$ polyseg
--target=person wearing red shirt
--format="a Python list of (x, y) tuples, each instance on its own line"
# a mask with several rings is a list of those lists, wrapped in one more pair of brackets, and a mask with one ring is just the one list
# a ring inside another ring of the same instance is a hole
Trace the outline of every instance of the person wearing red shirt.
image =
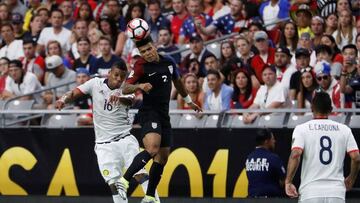
[(35, 42), (31, 39), (28, 39), (23, 41), (23, 43), (24, 57), (19, 59), (23, 64), (23, 68), (26, 72), (30, 72), (34, 73), (41, 84), (43, 84), (43, 82), (45, 74), (45, 70), (46, 66), (45, 65), (45, 61), (43, 57), (39, 55), (40, 56), (36, 56), (36, 49), (37, 43)]
[(275, 49), (269, 47), (268, 38), (268, 36), (265, 31), (259, 31), (254, 34), (254, 39), (256, 48), (258, 49), (259, 53), (252, 58), (251, 63), (251, 67), (252, 67), (257, 78), (262, 85), (264, 83), (262, 79), (262, 72), (264, 68), (267, 64), (274, 64), (275, 54)]
[(173, 34), (173, 42), (174, 44), (178, 44), (179, 40), (180, 30), (184, 21), (188, 18), (188, 13), (186, 9), (185, 0), (172, 0), (172, 7), (175, 12), (175, 14), (170, 17), (170, 27), (171, 31)]

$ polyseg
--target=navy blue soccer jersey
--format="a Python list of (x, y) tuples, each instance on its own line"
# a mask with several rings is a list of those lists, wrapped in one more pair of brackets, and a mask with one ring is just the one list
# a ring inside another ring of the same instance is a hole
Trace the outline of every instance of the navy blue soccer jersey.
[(160, 62), (148, 62), (142, 58), (138, 59), (134, 65), (134, 69), (130, 73), (125, 83), (131, 84), (142, 83), (149, 83), (153, 86), (149, 93), (143, 93), (143, 104), (142, 109), (167, 109), (168, 112), (171, 91), (172, 85), (172, 80), (178, 79), (180, 77), (178, 72), (177, 67), (173, 59), (167, 56), (160, 55)]
[(246, 160), (246, 171), (249, 183), (248, 192), (249, 197), (265, 197), (263, 196), (271, 197), (282, 196), (282, 192), (283, 190), (280, 186), (279, 180), (283, 180), (285, 177), (285, 169), (283, 165), (282, 161), (279, 156), (264, 148), (258, 147), (250, 154), (248, 156)]

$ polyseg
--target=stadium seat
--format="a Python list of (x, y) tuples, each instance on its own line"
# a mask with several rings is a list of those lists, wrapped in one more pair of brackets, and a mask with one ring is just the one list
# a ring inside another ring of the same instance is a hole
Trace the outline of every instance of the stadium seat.
[(208, 116), (204, 115), (200, 118), (197, 118), (195, 115), (191, 114), (183, 114), (181, 118), (180, 119), (179, 123), (178, 128), (203, 128), (207, 117)]
[(234, 115), (227, 114), (226, 113), (221, 121), (221, 127), (224, 128), (229, 128), (231, 127), (231, 123), (233, 119)]
[(0, 110), (3, 110), (4, 109), (5, 101), (4, 100), (0, 100)]
[(170, 116), (170, 121), (172, 128), (177, 128), (180, 120), (182, 116), (181, 114), (172, 114), (168, 115)]
[[(6, 107), (5, 106), (3, 107), (7, 109), (5, 110), (31, 110), (33, 106), (34, 102), (34, 100), (13, 100), (8, 103)], [(9, 119), (16, 119), (22, 117), (28, 116), (30, 114), (6, 114), (6, 116), (5, 117)]]
[(288, 121), (287, 126), (287, 128), (294, 128), (298, 125), (302, 124), (312, 119), (313, 116), (311, 115), (299, 115), (291, 114)]
[(52, 115), (42, 123), (47, 127), (50, 128), (54, 128), (73, 127), (77, 127), (77, 115), (73, 114), (69, 115)]
[[(185, 58), (187, 55), (191, 53), (191, 50), (189, 50), (181, 52), (181, 58)], [(188, 44), (184, 44), (186, 45), (178, 45), (178, 48), (181, 49), (185, 48), (189, 48), (191, 46)]]
[(351, 128), (359, 128), (360, 124), (360, 115), (352, 115), (349, 122), (348, 126)]
[(249, 124), (244, 124), (243, 120), (243, 116), (241, 115), (233, 115), (232, 117), (234, 118), (230, 119), (231, 122), (230, 127), (233, 128), (256, 128), (258, 127), (258, 123), (259, 119), (257, 118), (253, 123)]
[(272, 114), (261, 116), (259, 119), (258, 127), (276, 128), (282, 128), (285, 126), (283, 125), (285, 118), (286, 114), (284, 113), (282, 114)]
[(206, 46), (207, 50), (214, 54), (217, 58), (218, 59), (220, 59), (221, 55), (220, 48), (220, 44), (218, 43), (212, 43)]
[(209, 115), (206, 119), (204, 127), (207, 128), (217, 128), (218, 121), (219, 119), (219, 115)]

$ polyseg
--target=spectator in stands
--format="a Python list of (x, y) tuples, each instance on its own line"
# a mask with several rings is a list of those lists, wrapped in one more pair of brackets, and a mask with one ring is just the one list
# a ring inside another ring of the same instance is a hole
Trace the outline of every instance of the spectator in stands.
[(99, 58), (101, 55), (101, 53), (99, 45), (99, 41), (102, 36), (103, 36), (101, 32), (101, 31), (96, 28), (91, 28), (88, 33), (88, 37), (90, 41), (91, 50), (91, 54), (97, 58)]
[(342, 101), (340, 89), (340, 85), (337, 81), (336, 79), (331, 76), (331, 69), (330, 64), (324, 61), (320, 61), (322, 62), (318, 62), (315, 66), (316, 79), (319, 86), (322, 90), (328, 93), (332, 101), (332, 104), (333, 108), (340, 108), (344, 107), (344, 101)]
[(333, 55), (332, 61), (333, 63), (340, 62), (338, 63), (343, 63), (343, 57), (340, 50), (337, 46), (336, 42), (333, 36), (331, 35), (324, 34), (321, 39), (321, 45), (326, 45), (330, 47), (331, 47)]
[(195, 36), (200, 35), (203, 40), (207, 40), (209, 38), (199, 32), (197, 32), (196, 26), (194, 22), (196, 21), (197, 22), (201, 20), (201, 24), (206, 27), (206, 26), (210, 25), (213, 21), (211, 17), (203, 13), (201, 9), (201, 0), (188, 0), (187, 3), (187, 9), (189, 13), (189, 17), (185, 20), (180, 30), (179, 43), (182, 44), (187, 43), (190, 39), (190, 38)]
[(161, 11), (162, 15), (166, 18), (169, 18), (169, 16), (174, 15), (175, 12), (172, 6), (172, 0), (163, 0), (162, 2)]
[(22, 40), (25, 32), (24, 33), (23, 26), (23, 16), (21, 14), (17, 13), (13, 13), (12, 15), (12, 19), (11, 24), (13, 27), (13, 28), (15, 35), (15, 39), (20, 40)]
[(312, 40), (314, 46), (318, 46), (320, 44), (322, 35), (324, 34), (325, 28), (325, 24), (323, 18), (322, 18), (319, 16), (314, 16), (311, 21), (311, 30), (314, 34), (314, 36)]
[(63, 23), (63, 27), (69, 30), (71, 30), (73, 27), (75, 22), (73, 16), (73, 5), (71, 0), (64, 0), (60, 3), (59, 8), (63, 13), (64, 15)]
[(251, 45), (249, 41), (243, 36), (241, 36), (237, 38), (235, 42), (236, 43), (235, 45), (237, 49), (236, 55), (241, 61), (244, 66), (250, 67), (250, 65), (251, 61), (255, 54), (251, 51)]
[(46, 48), (47, 52), (47, 56), (50, 56), (57, 55), (61, 57), (63, 61), (64, 66), (67, 68), (73, 69), (72, 68), (72, 61), (68, 55), (66, 51), (65, 54), (62, 49), (61, 45), (58, 41), (54, 41), (50, 40), (48, 43)]
[[(85, 95), (80, 98), (77, 99), (73, 102), (75, 109), (91, 109), (92, 107), (92, 99), (90, 95)], [(83, 84), (90, 79), (90, 75), (89, 71), (85, 68), (83, 67), (81, 67), (76, 69), (76, 85), (78, 86), (82, 84)], [(77, 121), (79, 126), (82, 126), (93, 125), (92, 113), (88, 113), (90, 114), (82, 114), (78, 116), (78, 120)]]
[(268, 129), (259, 129), (256, 134), (256, 149), (251, 153), (247, 157), (245, 165), (246, 173), (249, 181), (248, 192), (248, 197), (256, 198), (260, 198), (279, 197), (283, 195), (284, 182), (286, 174), (285, 168), (282, 161), (279, 156), (274, 153), (276, 140), (272, 132)]
[(360, 20), (357, 20), (356, 23), (356, 27), (357, 33), (360, 33)]
[(264, 31), (264, 28), (260, 22), (252, 22), (249, 26), (249, 31), (247, 35), (246, 35), (249, 42), (250, 42), (251, 46), (251, 52), (252, 50), (254, 54), (259, 54), (259, 52), (255, 45), (255, 41), (254, 37), (256, 32), (260, 31)]
[(207, 110), (214, 110), (225, 111), (230, 109), (231, 99), (233, 92), (233, 88), (229, 86), (228, 86), (222, 82), (221, 76), (219, 71), (210, 69), (208, 72), (207, 77), (209, 90), (205, 93), (204, 104), (204, 109)]
[(218, 0), (206, 0), (202, 1), (202, 6), (205, 14), (209, 15), (209, 16), (213, 17), (213, 16), (215, 13), (216, 12), (221, 8), (221, 4), (218, 3)]
[(76, 75), (75, 71), (69, 69), (64, 66), (63, 61), (61, 57), (57, 55), (53, 55), (46, 58), (45, 62), (46, 62), (47, 71), (49, 71), (49, 73), (45, 79), (45, 86), (48, 87), (53, 87), (66, 84), (69, 84), (67, 85), (56, 88), (56, 97), (58, 98), (67, 92), (75, 88), (76, 84), (70, 82), (75, 82), (76, 76)]
[(296, 17), (295, 21), (297, 25), (298, 29), (297, 32), (299, 37), (300, 37), (302, 33), (309, 33), (313, 38), (313, 34), (310, 28), (312, 16), (309, 5), (303, 4), (299, 6), (297, 11), (296, 12)]
[(291, 21), (287, 22), (286, 22), (281, 32), (282, 33), (280, 37), (279, 47), (287, 47), (290, 51), (293, 55), (294, 54), (298, 43), (299, 37), (297, 33), (297, 27), (295, 23)]
[(350, 10), (350, 5), (348, 0), (338, 0), (337, 3), (337, 11), (338, 15), (341, 15), (341, 12), (345, 10)]
[(309, 50), (302, 48), (298, 48), (300, 49), (297, 49), (295, 54), (296, 62), (296, 71), (292, 74), (290, 79), (289, 94), (289, 98), (291, 101), (293, 105), (297, 95), (300, 89), (301, 69), (304, 68), (308, 67), (310, 63), (310, 54)]
[(194, 22), (200, 33), (207, 36), (211, 36), (216, 34), (216, 32), (220, 32), (223, 35), (232, 34), (230, 33), (238, 32), (243, 28), (248, 26), (245, 19), (242, 15), (241, 11), (243, 7), (243, 4), (241, 0), (230, 0), (230, 13), (221, 17), (205, 27), (205, 26), (200, 18), (194, 20), (196, 21)]
[(119, 1), (117, 0), (108, 0), (106, 5), (108, 9), (107, 10), (106, 15), (111, 18), (116, 22), (116, 27), (118, 28), (118, 32), (125, 32), (126, 30), (126, 22), (122, 12), (122, 8)]
[(243, 69), (238, 69), (234, 74), (235, 80), (234, 78), (233, 83), (234, 91), (232, 96), (231, 107), (233, 109), (246, 109), (250, 107), (252, 105), (257, 93), (257, 88), (253, 88), (251, 80), (251, 76), (247, 71)]
[(317, 62), (321, 61), (325, 61), (331, 65), (331, 76), (338, 80), (340, 79), (340, 76), (342, 68), (342, 63), (338, 62), (332, 62), (333, 55), (331, 47), (330, 47), (326, 45), (320, 45), (315, 48), (316, 58), (317, 56)]
[[(276, 69), (274, 66), (266, 65), (262, 72), (262, 79), (264, 83), (257, 92), (256, 96), (253, 103), (249, 108), (252, 109), (271, 109), (282, 108), (286, 106), (287, 101), (287, 97), (285, 89), (281, 84), (276, 78)], [(243, 120), (245, 124), (252, 123), (259, 116), (266, 114), (267, 113), (244, 113)]]
[[(206, 71), (209, 71), (210, 69), (220, 71), (220, 73), (222, 81), (224, 81), (225, 80), (225, 75), (227, 76), (230, 78), (231, 70), (227, 71), (223, 69), (222, 68), (218, 60), (215, 55), (210, 54), (210, 55), (205, 56), (204, 60), (204, 64)], [(202, 90), (203, 92), (207, 92), (209, 90), (207, 77), (199, 77), (199, 81), (201, 85), (202, 83)], [(200, 63), (198, 63), (199, 65), (200, 68)], [(229, 85), (228, 83), (225, 84)], [(224, 72), (225, 74), (224, 76)], [(227, 80), (226, 82), (228, 82)]]
[(40, 36), (41, 31), (44, 27), (45, 25), (42, 20), (40, 15), (33, 15), (30, 21), (30, 24), (29, 31), (25, 32), (23, 38), (26, 39), (32, 39), (36, 44)]
[(265, 25), (269, 25), (266, 27), (268, 31), (272, 30), (277, 27), (277, 23), (283, 19), (289, 18), (289, 12), (290, 4), (288, 1), (284, 0), (273, 0), (269, 1), (266, 1), (261, 4), (259, 10), (260, 15)]
[(265, 31), (259, 31), (255, 33), (254, 38), (256, 48), (259, 50), (259, 54), (255, 55), (251, 61), (251, 66), (254, 70), (256, 76), (260, 83), (263, 84), (264, 82), (262, 78), (262, 74), (264, 67), (268, 64), (274, 64), (275, 53), (275, 49), (269, 47), (268, 38), (268, 36)]
[(89, 30), (88, 27), (87, 22), (84, 20), (77, 20), (74, 25), (72, 36), (71, 41), (72, 39), (71, 51), (71, 55), (75, 60), (79, 58), (80, 56), (77, 49), (77, 40), (80, 38), (86, 38)]
[[(45, 25), (45, 27), (50, 27), (51, 25), (50, 12), (46, 7), (40, 6), (42, 7), (37, 8), (35, 12), (37, 16), (38, 15), (42, 17), (41, 18), (43, 22)], [(26, 21), (25, 22), (26, 24)]]
[(170, 21), (165, 17), (161, 14), (161, 2), (158, 0), (148, 0), (147, 2), (149, 15), (150, 17), (147, 21), (149, 25), (151, 31), (150, 35), (152, 39), (155, 43), (158, 41), (158, 37), (160, 28), (165, 27), (169, 28), (170, 26)]
[(344, 61), (340, 79), (340, 84), (341, 92), (345, 94), (345, 103), (346, 107), (352, 107), (354, 101), (356, 108), (360, 108), (360, 97), (358, 92), (360, 91), (359, 80), (360, 82), (360, 69), (357, 65), (356, 58), (358, 55), (358, 53), (355, 45), (350, 44), (343, 47), (343, 51)]
[(64, 52), (68, 52), (71, 48), (70, 42), (71, 36), (71, 31), (63, 27), (63, 22), (64, 16), (62, 11), (60, 10), (55, 10), (51, 12), (51, 23), (52, 27), (47, 27), (42, 30), (40, 34), (40, 36), (38, 40), (38, 52), (42, 54), (45, 53), (45, 47), (48, 43), (50, 40), (54, 40), (58, 41), (61, 45), (62, 49)]
[(336, 13), (332, 13), (328, 15), (325, 19), (326, 26), (325, 30), (325, 34), (331, 35), (337, 30), (338, 24), (338, 15), (337, 17)]
[[(313, 42), (312, 42), (310, 33), (304, 32), (303, 32), (300, 37), (299, 39), (298, 48), (303, 48), (309, 51), (310, 53), (310, 66), (314, 66), (316, 62), (316, 55), (314, 51), (312, 50), (314, 49)], [(292, 59), (292, 63), (295, 64), (296, 64), (296, 58), (293, 57)]]
[[(138, 3), (134, 3), (130, 4), (125, 17), (126, 23), (129, 23), (132, 19), (136, 18), (140, 18), (144, 19), (145, 11), (146, 7), (144, 3), (140, 2), (136, 2)], [(125, 61), (129, 63), (131, 58), (131, 54), (133, 50), (133, 49), (137, 48), (135, 46), (135, 44), (132, 39), (128, 38), (125, 43), (123, 50), (122, 57)]]
[(0, 99), (2, 99), (2, 94), (5, 88), (8, 79), (9, 80), (11, 79), (8, 76), (8, 67), (10, 60), (8, 58), (4, 57), (3, 57), (1, 58), (0, 59)]
[(91, 51), (90, 42), (88, 38), (86, 37), (79, 37), (77, 41), (77, 49), (79, 54), (79, 58), (75, 60), (73, 68), (76, 70), (78, 68), (82, 67), (86, 69), (88, 71), (97, 69), (96, 68), (96, 66), (97, 58), (90, 53)]
[[(8, 99), (30, 93), (41, 89), (41, 85), (37, 78), (33, 73), (24, 71), (21, 61), (17, 60), (11, 60), (9, 63), (9, 72), (10, 80), (7, 80), (7, 81), (4, 92), (3, 93), (3, 99)], [(22, 100), (26, 100), (35, 99), (36, 103), (41, 103), (41, 99), (39, 95), (35, 95), (34, 97), (30, 96), (26, 96), (19, 98)]]
[(87, 2), (82, 2), (79, 7), (79, 10), (76, 17), (76, 20), (80, 20), (78, 19), (85, 20), (87, 22), (89, 29), (89, 30), (93, 28), (97, 27), (97, 23), (94, 20), (94, 18), (92, 14), (92, 9), (89, 3)]
[(8, 4), (2, 3), (0, 3), (0, 23), (2, 24), (10, 21), (11, 19), (11, 13), (7, 5)]
[(171, 31), (173, 34), (173, 40), (174, 44), (178, 44), (179, 42), (179, 40), (180, 30), (183, 23), (188, 16), (188, 13), (186, 9), (185, 0), (172, 0), (172, 7), (175, 13), (171, 16), (170, 17), (170, 25)]
[(231, 58), (236, 57), (236, 52), (235, 47), (233, 42), (229, 40), (225, 40), (221, 42), (220, 47), (220, 64), (224, 64), (228, 62)]
[(188, 67), (185, 68), (188, 70), (188, 73), (191, 73), (195, 75), (200, 79), (204, 78), (204, 76), (205, 75), (201, 74), (200, 69), (200, 62), (195, 58), (193, 58), (189, 60)]
[(276, 49), (275, 56), (275, 60), (274, 64), (276, 69), (277, 80), (280, 81), (283, 86), (286, 90), (286, 92), (288, 92), (290, 85), (290, 80), (293, 73), (296, 72), (296, 67), (292, 64), (290, 62), (292, 56), (289, 49), (285, 47), (280, 47)]
[[(167, 53), (176, 51), (180, 50), (172, 43), (172, 38), (173, 36), (170, 30), (170, 28), (166, 27), (161, 27), (163, 28), (159, 28), (158, 45), (158, 52), (159, 52)], [(179, 52), (180, 53), (170, 55), (175, 61), (178, 64), (180, 64), (181, 60), (181, 53)]]
[(123, 50), (124, 44), (126, 40), (125, 32), (118, 32), (118, 28), (117, 28), (115, 20), (112, 19), (107, 16), (103, 16), (100, 18), (99, 25), (100, 31), (101, 31), (103, 35), (111, 39), (112, 42), (111, 47), (113, 51), (114, 49), (114, 54), (118, 56), (121, 56)]
[(46, 7), (50, 12), (56, 9), (59, 9), (59, 6), (57, 2), (55, 1), (57, 0), (48, 0), (44, 2), (43, 3), (44, 7)]
[(17, 0), (8, 0), (6, 1), (5, 1), (8, 7), (10, 12), (13, 13), (20, 13), (23, 17), (25, 14), (27, 9), (25, 5), (21, 2), (23, 1)]
[(101, 53), (102, 56), (99, 58), (98, 59), (95, 66), (95, 69), (91, 70), (90, 71), (91, 74), (95, 74), (96, 73), (100, 74), (100, 76), (107, 76), (108, 72), (113, 64), (117, 61), (121, 61), (122, 59), (115, 55), (111, 53), (111, 39), (107, 38), (109, 37), (101, 36), (99, 42), (99, 46)]
[(203, 78), (206, 74), (206, 70), (204, 64), (204, 60), (206, 56), (212, 54), (210, 51), (208, 51), (204, 45), (202, 38), (199, 36), (197, 35), (190, 38), (190, 47), (191, 53), (188, 54), (183, 60), (181, 64), (181, 69), (182, 73), (185, 73), (189, 71), (186, 67), (190, 67), (188, 66), (190, 59), (196, 58), (200, 63), (200, 73)]
[(313, 68), (309, 66), (310, 67), (303, 68), (300, 70), (301, 74), (301, 78), (300, 89), (297, 95), (297, 108), (303, 109), (302, 108), (310, 109), (311, 105), (312, 97), (313, 99), (314, 92), (318, 87), (318, 86)]
[(31, 39), (25, 39), (23, 43), (24, 58), (20, 59), (23, 64), (23, 68), (26, 72), (30, 72), (36, 75), (37, 78), (42, 85), (44, 81), (44, 79), (46, 66), (45, 68), (45, 62), (44, 58), (40, 55), (36, 56), (36, 49), (37, 43), (35, 42)]
[(1, 37), (3, 41), (5, 44), (0, 50), (0, 57), (6, 57), (11, 60), (19, 59), (19, 58), (24, 56), (23, 50), (22, 48), (23, 44), (22, 40), (16, 40), (13, 28), (10, 24), (5, 23), (1, 25)]
[(342, 49), (345, 45), (350, 44), (355, 44), (355, 40), (357, 32), (355, 27), (354, 26), (354, 19), (352, 15), (350, 10), (342, 10), (339, 15), (339, 21), (338, 28), (332, 35), (335, 39), (339, 49)]
[[(195, 74), (191, 73), (187, 73), (189, 74), (184, 75), (182, 79), (184, 84), (184, 86), (192, 100), (196, 104), (200, 107), (202, 108), (203, 107), (204, 99), (204, 94), (202, 90), (201, 92), (201, 86), (198, 78)], [(180, 95), (178, 95), (177, 98), (177, 108), (180, 109), (191, 109), (184, 101)]]

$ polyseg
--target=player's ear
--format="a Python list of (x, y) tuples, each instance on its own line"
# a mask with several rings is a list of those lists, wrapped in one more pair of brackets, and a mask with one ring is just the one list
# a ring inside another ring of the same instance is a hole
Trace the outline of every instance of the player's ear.
[(112, 68), (108, 71), (108, 75), (110, 75), (112, 70)]

